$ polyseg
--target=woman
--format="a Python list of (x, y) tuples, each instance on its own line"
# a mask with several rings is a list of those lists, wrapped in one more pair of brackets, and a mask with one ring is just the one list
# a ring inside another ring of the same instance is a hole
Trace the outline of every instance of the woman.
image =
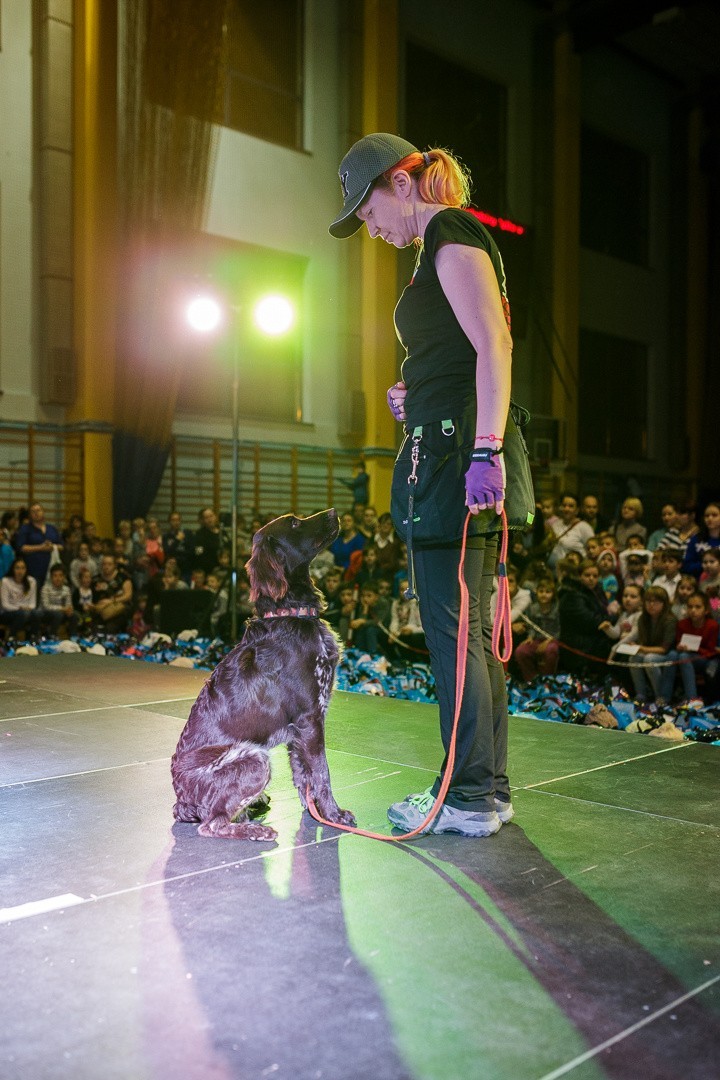
[[(472, 415), (475, 449), (465, 455), (465, 502), (472, 517), (464, 571), (470, 595), (469, 645), (453, 775), (443, 808), (430, 825), (430, 832), (454, 831), (469, 836), (489, 836), (513, 816), (507, 773), (507, 704), (503, 667), (490, 653), (490, 599), (496, 564), (498, 519), (505, 499), (505, 473), (501, 453), (509, 406), (512, 344), (502, 259), (493, 240), (468, 207), (470, 179), (453, 155), (437, 148), (421, 154), (416, 147), (395, 135), (380, 133), (366, 136), (350, 149), (339, 167), (345, 205), (329, 229), (335, 237), (349, 237), (365, 224), (372, 239), (379, 237), (397, 247), (419, 246), (415, 272), (395, 311), (396, 330), (406, 350), (401, 380), (388, 390), (388, 404), (395, 418), (411, 432), (418, 426), (439, 428), (443, 421), (465, 422)], [(461, 545), (457, 535), (449, 535), (445, 543), (414, 545), (414, 563), (422, 623), (438, 690), (442, 741), (447, 752), (455, 709), (455, 668), (459, 613), (458, 569)], [(429, 789), (390, 806), (388, 817), (398, 828), (413, 829), (423, 822), (441, 785), (439, 777)], [(488, 515), (493, 533), (486, 534)]]
[(592, 560), (584, 560), (579, 567), (578, 576), (569, 574), (563, 578), (559, 591), (560, 640), (578, 652), (563, 651), (562, 656), (562, 669), (573, 673), (593, 675), (601, 679), (608, 672), (605, 663), (611, 647), (610, 636), (612, 624), (609, 618), (607, 601), (599, 583), (599, 574), (597, 566)]
[(40, 614), (37, 608), (37, 582), (28, 573), (27, 564), (23, 558), (17, 557), (0, 583), (0, 621), (7, 626), (12, 635), (23, 632), (33, 635), (37, 633), (39, 626)]
[(579, 517), (577, 496), (567, 492), (560, 495), (559, 506), (559, 516), (552, 525), (550, 530), (556, 539), (550, 551), (547, 561), (550, 568), (555, 569), (558, 563), (571, 552), (576, 552), (582, 557), (585, 553), (585, 546), (588, 540), (594, 535), (591, 526)]
[(709, 550), (720, 548), (720, 504), (712, 502), (706, 506), (703, 516), (703, 525), (695, 535), (691, 536), (688, 542), (682, 567), (683, 573), (692, 574), (697, 580), (702, 572), (702, 560), (705, 553)]

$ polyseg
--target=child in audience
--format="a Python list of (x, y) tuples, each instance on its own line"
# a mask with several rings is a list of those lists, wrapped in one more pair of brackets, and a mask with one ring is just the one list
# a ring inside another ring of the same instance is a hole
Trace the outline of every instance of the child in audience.
[(631, 584), (636, 585), (642, 590), (649, 581), (650, 571), (650, 553), (635, 551), (621, 552), (619, 557), (620, 561), (622, 582), (626, 586)]
[(61, 563), (55, 563), (50, 568), (47, 580), (41, 588), (40, 612), (41, 624), (52, 634), (58, 635), (62, 627), (66, 635), (74, 631), (77, 620), (73, 609), (71, 591), (65, 579), (65, 571)]
[[(530, 604), (526, 612), (527, 616), (540, 630), (529, 627), (526, 639), (520, 643), (515, 651), (514, 658), (524, 681), (529, 682), (539, 674), (546, 675), (554, 674), (557, 668), (559, 647), (556, 639), (560, 631), (559, 608), (556, 593), (555, 583), (552, 578), (547, 577), (537, 582), (535, 601)], [(544, 631), (552, 636), (552, 640), (547, 638), (539, 631)]]
[(720, 552), (716, 549), (706, 550), (702, 557), (702, 570), (699, 581), (699, 589), (708, 597), (713, 614), (720, 612)]
[[(666, 701), (670, 701), (678, 669), (682, 681), (685, 704), (695, 707), (702, 707), (703, 701), (697, 697), (697, 672), (713, 674), (717, 667), (718, 622), (711, 616), (709, 598), (701, 592), (696, 592), (687, 600), (687, 617), (677, 623), (675, 649), (667, 654), (667, 659), (683, 661), (676, 666), (663, 669), (661, 677), (661, 694)], [(700, 639), (699, 644), (689, 639)]]
[[(408, 655), (401, 645), (408, 646), (413, 649), (425, 649), (425, 637), (420, 617), (418, 602), (414, 599), (407, 600), (402, 597), (408, 586), (406, 578), (400, 582), (400, 598), (392, 601), (392, 605), (389, 629), (391, 637), (390, 642), (389, 655), (394, 656)], [(401, 644), (392, 641), (392, 638), (397, 638)]]
[(597, 558), (596, 563), (599, 575), (599, 583), (609, 604), (617, 598), (619, 587), (618, 579), (616, 575), (616, 562), (614, 552), (606, 548), (601, 553)]
[(662, 552), (661, 556), (663, 572), (653, 579), (653, 585), (664, 588), (667, 593), (671, 603), (674, 599), (676, 589), (681, 577), (680, 569), (682, 562), (682, 553), (674, 549), (666, 548)]
[(657, 667), (658, 663), (665, 661), (675, 642), (675, 633), (677, 621), (671, 612), (668, 594), (664, 588), (650, 585), (643, 596), (643, 610), (638, 620), (636, 628), (629, 636), (629, 641), (638, 643), (639, 647), (638, 652), (629, 658), (631, 674), (636, 696), (639, 701), (648, 701), (654, 696), (659, 704), (665, 704), (661, 686), (661, 669)]
[(72, 591), (72, 605), (77, 618), (77, 626), (79, 631), (87, 630), (90, 626), (92, 619), (92, 609), (93, 600), (92, 577), (89, 568), (84, 567), (80, 570), (78, 585)]
[(622, 610), (615, 624), (608, 628), (606, 632), (611, 639), (615, 641), (611, 655), (615, 653), (618, 645), (627, 641), (635, 629), (643, 607), (643, 590), (639, 585), (630, 583), (624, 586), (622, 594), (621, 606)]
[(679, 620), (686, 618), (687, 614), (687, 602), (690, 597), (698, 591), (698, 583), (692, 575), (688, 574), (681, 574), (680, 580), (677, 586), (674, 599), (671, 608), (673, 615)]
[(77, 587), (79, 583), (79, 572), (83, 567), (87, 567), (90, 571), (92, 578), (96, 575), (99, 569), (97, 561), (93, 558), (90, 552), (90, 544), (86, 541), (81, 541), (78, 546), (77, 557), (71, 561), (69, 573), (72, 586)]
[(594, 561), (596, 561), (602, 549), (600, 538), (595, 535), (588, 539), (585, 546), (586, 556)]
[(141, 592), (138, 596), (129, 629), (130, 636), (136, 641), (142, 641), (145, 636), (151, 631), (151, 625), (148, 621), (147, 616), (148, 597), (145, 593)]
[(229, 599), (227, 590), (220, 574), (213, 571), (207, 577), (207, 589), (215, 595), (214, 603), (210, 613), (210, 625), (213, 636), (223, 636), (227, 629), (225, 625)]
[(369, 581), (360, 588), (359, 597), (349, 622), (349, 636), (352, 646), (372, 655), (378, 655), (381, 651), (379, 647), (379, 634), (376, 607), (378, 596), (377, 585), (373, 582)]

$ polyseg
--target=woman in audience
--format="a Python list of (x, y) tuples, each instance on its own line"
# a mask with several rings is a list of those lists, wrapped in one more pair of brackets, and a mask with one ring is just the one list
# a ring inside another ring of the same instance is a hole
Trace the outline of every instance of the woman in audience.
[(699, 578), (702, 570), (702, 558), (706, 551), (720, 548), (720, 504), (712, 502), (706, 506), (703, 516), (703, 524), (695, 535), (690, 537), (685, 550), (685, 555), (682, 567), (683, 572)]
[(610, 650), (610, 640), (608, 636), (612, 624), (608, 616), (607, 602), (599, 586), (598, 567), (590, 560), (584, 560), (580, 566), (578, 576), (568, 575), (564, 577), (559, 590), (560, 641), (578, 652), (563, 651), (562, 668), (570, 672), (589, 673), (603, 678), (607, 671), (605, 662)]
[(17, 557), (0, 583), (0, 622), (10, 629), (11, 635), (23, 633), (34, 637), (39, 627), (40, 614), (37, 608), (37, 582), (28, 573), (26, 561), (21, 557)]
[(652, 552), (656, 550), (670, 528), (674, 525), (677, 514), (677, 508), (675, 503), (668, 502), (663, 505), (661, 512), (661, 516), (662, 526), (652, 532), (647, 542), (647, 549)]

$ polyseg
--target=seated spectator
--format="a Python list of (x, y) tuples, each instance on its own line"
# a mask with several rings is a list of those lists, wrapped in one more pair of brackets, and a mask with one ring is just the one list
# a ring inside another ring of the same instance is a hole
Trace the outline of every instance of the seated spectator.
[(152, 626), (148, 619), (147, 613), (148, 609), (148, 596), (144, 593), (140, 593), (138, 597), (130, 624), (129, 629), (130, 636), (137, 641), (142, 641), (145, 636), (151, 631)]
[(631, 535), (639, 536), (644, 544), (647, 537), (647, 529), (641, 522), (643, 507), (641, 500), (635, 497), (627, 497), (621, 507), (620, 520), (615, 526), (613, 533), (616, 547), (618, 551), (624, 550)]
[(0, 578), (4, 577), (8, 572), (15, 559), (15, 553), (10, 543), (0, 529)]
[(609, 604), (617, 598), (619, 587), (618, 579), (616, 575), (617, 566), (614, 552), (608, 549), (603, 549), (596, 560), (599, 576), (599, 583), (602, 590), (608, 603)]
[(78, 621), (73, 608), (71, 590), (66, 581), (64, 567), (59, 563), (55, 563), (50, 568), (48, 578), (41, 589), (40, 608), (40, 617), (41, 625), (54, 635), (58, 635), (62, 629), (66, 635), (74, 632)]
[(660, 541), (656, 550), (668, 547), (682, 552), (684, 558), (686, 550), (691, 539), (698, 534), (699, 528), (696, 522), (697, 506), (693, 503), (689, 502), (677, 506), (674, 523)]
[(165, 554), (159, 522), (154, 517), (147, 520), (144, 549), (149, 561), (148, 568), (150, 577), (153, 577), (162, 570), (165, 560)]
[(328, 605), (338, 597), (342, 581), (342, 572), (338, 567), (334, 566), (327, 571), (323, 580), (319, 583), (319, 587)]
[(365, 506), (363, 509), (360, 523), (358, 527), (360, 532), (363, 534), (368, 542), (373, 541), (378, 528), (378, 518), (375, 506)]
[(100, 573), (93, 581), (93, 598), (92, 613), (94, 621), (109, 633), (121, 632), (127, 627), (130, 616), (133, 595), (132, 582), (125, 572), (117, 567), (113, 556), (106, 555), (102, 557)]
[(310, 565), (309, 569), (310, 575), (315, 584), (322, 589), (323, 583), (328, 572), (335, 569), (335, 562), (333, 554), (330, 550), (326, 549), (315, 556)]
[(658, 549), (652, 553), (648, 580), (652, 584), (655, 580), (655, 579), (664, 573), (663, 555), (664, 549), (659, 547)]
[(417, 599), (404, 599), (403, 595), (407, 588), (407, 578), (400, 583), (400, 598), (392, 601), (389, 625), (388, 654), (391, 658), (407, 658), (407, 649), (426, 651), (425, 637), (421, 621), (418, 603)]
[(699, 591), (698, 587), (698, 583), (692, 575), (685, 574), (681, 574), (680, 581), (678, 582), (671, 608), (672, 613), (678, 621), (687, 618), (687, 602), (692, 595)]
[(99, 566), (97, 562), (90, 552), (90, 547), (87, 541), (83, 541), (78, 545), (77, 556), (71, 561), (69, 571), (70, 582), (73, 587), (77, 587), (79, 582), (79, 573), (82, 568), (87, 568), (90, 572), (92, 577), (96, 576), (99, 571)]
[(720, 550), (710, 549), (705, 552), (702, 559), (702, 571), (699, 581), (699, 590), (708, 597), (713, 614), (717, 613), (720, 609)]
[[(353, 586), (347, 583), (343, 583), (340, 589), (338, 599), (338, 611), (336, 624), (331, 622), (336, 628), (338, 635), (343, 643), (348, 643), (350, 634), (350, 622), (356, 607), (355, 591)], [(323, 616), (328, 619), (328, 612)]]
[(207, 586), (206, 582), (207, 578), (207, 574), (203, 567), (194, 567), (191, 573), (190, 589), (205, 589)]
[[(163, 592), (171, 591), (188, 590), (188, 585), (181, 578), (177, 560), (173, 557), (164, 568), (162, 575), (157, 574), (152, 583), (155, 587), (153, 591), (152, 600), (152, 623), (156, 626), (160, 626), (160, 598)], [(151, 601), (149, 594), (145, 594), (148, 602), (148, 608)]]
[(374, 541), (378, 551), (378, 560), (381, 570), (385, 574), (395, 574), (400, 567), (401, 542), (395, 535), (390, 514), (386, 512), (380, 515)]
[(132, 538), (132, 523), (128, 520), (124, 519), (119, 522), (116, 535), (122, 542), (126, 559), (133, 563), (140, 545), (136, 545)]
[(719, 626), (716, 620), (711, 617), (709, 600), (703, 593), (695, 593), (687, 600), (687, 617), (677, 623), (674, 649), (667, 654), (666, 659), (681, 661), (676, 667), (663, 668), (660, 677), (660, 696), (666, 701), (670, 702), (678, 670), (682, 681), (684, 702), (691, 706), (701, 706), (705, 704), (698, 697), (696, 674), (704, 674), (710, 668), (709, 674), (714, 674), (718, 665), (717, 643)]
[(193, 537), (183, 526), (180, 513), (174, 511), (169, 514), (168, 528), (163, 535), (162, 542), (166, 558), (174, 557), (177, 561), (183, 579), (189, 581), (190, 572), (192, 563)]
[(675, 592), (681, 576), (682, 553), (673, 549), (665, 548), (662, 552), (661, 558), (662, 562), (662, 573), (653, 579), (653, 585), (664, 588), (668, 595), (671, 604), (674, 599)]
[(612, 624), (608, 616), (606, 599), (599, 586), (599, 577), (597, 567), (590, 559), (581, 563), (578, 577), (568, 575), (564, 577), (558, 593), (561, 632), (559, 641), (577, 651), (563, 650), (562, 669), (575, 673), (589, 673), (603, 678), (607, 671), (605, 661), (611, 649), (608, 634)]
[(634, 631), (643, 608), (643, 588), (636, 584), (631, 583), (624, 586), (622, 593), (621, 612), (616, 622), (606, 632), (609, 638), (617, 643), (612, 647), (611, 655), (615, 655), (618, 645), (624, 643), (629, 640)]
[(210, 573), (218, 563), (218, 554), (222, 543), (222, 539), (219, 521), (217, 515), (212, 507), (204, 507), (198, 515), (199, 525), (193, 536), (193, 548), (190, 560), (192, 568), (202, 568), (206, 574)]
[(219, 636), (225, 638), (229, 635), (229, 596), (226, 586), (219, 575), (214, 572), (207, 576), (207, 589), (216, 596), (210, 614), (210, 626), (213, 637)]
[(374, 543), (368, 543), (361, 553), (361, 558), (360, 565), (353, 579), (354, 584), (359, 587), (368, 582), (376, 582), (384, 575), (380, 566), (378, 554), (378, 550)]
[(596, 535), (588, 538), (585, 547), (585, 551), (586, 557), (594, 561), (596, 561), (602, 550), (608, 550), (602, 548), (600, 537)]
[(19, 516), (17, 511), (13, 510), (8, 510), (3, 513), (0, 519), (0, 537), (6, 542), (12, 546), (14, 543), (14, 537), (19, 525)]
[[(116, 536), (113, 541), (112, 553), (116, 561), (116, 565), (123, 570), (131, 577), (132, 563), (126, 554), (126, 545), (122, 538)], [(96, 569), (92, 572), (94, 577), (99, 571), (99, 563)]]
[(615, 539), (613, 532), (606, 531), (596, 535), (600, 543), (601, 550), (605, 549), (609, 549), (617, 552)]
[(401, 597), (400, 584), (408, 579), (409, 564), (407, 546), (404, 542), (401, 542), (399, 547), (398, 560), (398, 567), (396, 571), (392, 576), (392, 596), (396, 598)]
[(598, 497), (594, 495), (585, 495), (582, 500), (580, 512), (580, 517), (589, 524), (595, 534), (605, 530), (608, 526), (608, 521), (601, 515)]
[(540, 559), (531, 559), (527, 564), (520, 578), (520, 584), (522, 588), (530, 592), (532, 599), (536, 599), (536, 592), (539, 581), (545, 581), (552, 576), (545, 562)]
[(77, 620), (76, 624), (79, 632), (89, 630), (92, 619), (93, 592), (92, 583), (93, 577), (88, 567), (82, 567), (79, 573), (78, 585), (72, 591), (72, 605)]
[(636, 585), (642, 590), (649, 581), (651, 552), (647, 551), (627, 549), (619, 554), (620, 571), (622, 584), (626, 586), (631, 584)]
[(379, 642), (378, 616), (377, 609), (378, 593), (377, 586), (371, 581), (360, 587), (358, 599), (349, 622), (349, 641), (353, 647), (376, 656), (381, 652)]
[(690, 537), (685, 552), (682, 568), (683, 572), (691, 574), (697, 578), (701, 575), (703, 568), (702, 563), (704, 554), (711, 550), (720, 550), (720, 504), (712, 502), (706, 506), (703, 517), (703, 525), (696, 535)]
[(340, 516), (340, 533), (330, 546), (329, 550), (333, 556), (335, 564), (342, 568), (345, 573), (348, 569), (351, 556), (355, 551), (363, 550), (365, 544), (365, 538), (356, 528), (352, 513), (346, 512)]
[(636, 643), (639, 647), (637, 653), (629, 658), (631, 676), (636, 696), (639, 701), (645, 702), (655, 697), (658, 704), (666, 704), (661, 692), (661, 669), (656, 666), (665, 661), (675, 642), (675, 633), (677, 622), (670, 609), (670, 602), (667, 592), (661, 587), (650, 585), (643, 596), (643, 608), (634, 631), (627, 637), (627, 643)]
[[(520, 643), (515, 651), (514, 658), (523, 680), (529, 682), (538, 675), (551, 675), (555, 673), (558, 664), (559, 648), (557, 641), (560, 631), (559, 606), (556, 594), (556, 588), (554, 580), (548, 577), (537, 582), (536, 598), (528, 607), (525, 613), (538, 629), (528, 626), (526, 639)], [(551, 635), (552, 639), (546, 638), (541, 631)]]
[(34, 636), (39, 630), (39, 613), (37, 609), (37, 584), (34, 578), (28, 574), (27, 564), (24, 558), (17, 557), (0, 583), (0, 622), (7, 627), (13, 637), (20, 634)]
[(651, 533), (647, 541), (647, 548), (650, 552), (657, 550), (661, 542), (670, 528), (674, 525), (677, 514), (677, 509), (675, 504), (671, 502), (667, 502), (662, 506), (661, 515), (662, 526)]
[(218, 562), (211, 572), (217, 576), (221, 584), (222, 588), (229, 589), (232, 569), (232, 555), (230, 547), (222, 546), (218, 553)]
[[(532, 596), (530, 590), (519, 586), (517, 573), (513, 569), (507, 568), (507, 579), (511, 604), (511, 611), (510, 615), (514, 645), (525, 637), (527, 633), (527, 624), (522, 620), (522, 615), (532, 603)], [(497, 601), (497, 580), (491, 602), (493, 620)]]
[(594, 532), (588, 523), (580, 519), (578, 512), (578, 504), (577, 499), (573, 494), (566, 492), (561, 496), (559, 504), (560, 521), (552, 525), (555, 541), (546, 560), (551, 569), (555, 569), (558, 563), (572, 551), (576, 552), (583, 558), (585, 551), (585, 545)]

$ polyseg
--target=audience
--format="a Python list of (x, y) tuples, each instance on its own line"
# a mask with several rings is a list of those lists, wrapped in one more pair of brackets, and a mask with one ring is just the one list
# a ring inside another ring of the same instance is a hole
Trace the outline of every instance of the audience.
[[(607, 668), (606, 659), (630, 665), (627, 686), (641, 700), (699, 702), (698, 689), (711, 701), (720, 688), (717, 616), (720, 611), (720, 502), (706, 503), (698, 529), (694, 503), (666, 501), (661, 510), (662, 525), (647, 539), (641, 500), (633, 497), (623, 500), (616, 524), (608, 531), (596, 495), (564, 493), (556, 503), (549, 497), (539, 501), (539, 527), (531, 534), (513, 536), (508, 568), (514, 650), (511, 671), (526, 682), (558, 672), (623, 681), (623, 668)], [(179, 512), (170, 514), (165, 526), (154, 517), (119, 521), (115, 537), (100, 537), (93, 523), (72, 514), (62, 534), (46, 521), (42, 506), (36, 502), (27, 510), (7, 510), (0, 519), (0, 629), (18, 639), (35, 640), (39, 634), (128, 633), (138, 638), (158, 627), (160, 595), (165, 589), (210, 589), (216, 596), (209, 618), (209, 633), (229, 640), (230, 546), (214, 508), (204, 507), (194, 534), (185, 529)], [(417, 601), (404, 599), (408, 573), (407, 548), (395, 536), (390, 515), (358, 502), (341, 516), (341, 532), (334, 544), (312, 562), (312, 575), (328, 606), (323, 615), (347, 645), (372, 654), (383, 654), (393, 663), (412, 662), (426, 650)], [(240, 625), (252, 614), (244, 565), (251, 551), (251, 535), (277, 514), (247, 514), (248, 531), (238, 518), (238, 613)]]

